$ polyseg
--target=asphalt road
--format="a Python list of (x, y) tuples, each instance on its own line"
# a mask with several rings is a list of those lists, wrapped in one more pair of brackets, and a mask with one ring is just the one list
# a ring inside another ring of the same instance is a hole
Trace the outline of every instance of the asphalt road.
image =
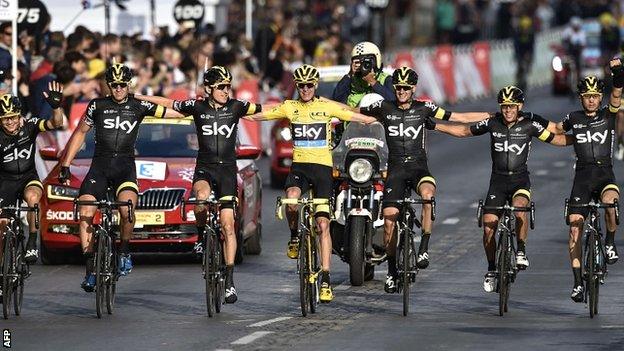
[[(620, 264), (610, 267), (608, 280), (601, 290), (600, 314), (591, 321), (584, 304), (575, 304), (569, 299), (572, 277), (567, 256), (567, 231), (562, 215), (563, 201), (569, 194), (572, 182), (573, 150), (557, 148), (534, 141), (529, 167), (532, 172), (533, 198), (537, 206), (537, 228), (530, 233), (527, 251), (531, 264), (527, 271), (521, 272), (512, 289), (508, 315), (498, 317), (498, 296), (482, 291), (482, 280), (486, 265), (475, 217), (475, 202), (487, 192), (490, 164), (487, 136), (463, 140), (434, 134), (430, 140), (430, 168), (438, 182), (438, 216), (430, 244), (432, 260), (430, 268), (421, 272), (412, 288), (411, 314), (403, 318), (401, 296), (382, 293), (386, 266), (378, 267), (375, 279), (361, 287), (349, 287), (346, 266), (334, 255), (332, 276), (336, 298), (331, 304), (321, 305), (317, 314), (302, 318), (298, 306), (298, 284), (294, 262), (285, 257), (286, 224), (273, 219), (274, 201), (281, 192), (268, 188), (268, 176), (263, 194), (263, 253), (259, 256), (247, 256), (244, 263), (235, 269), (239, 302), (224, 306), (221, 314), (211, 320), (206, 316), (203, 282), (199, 265), (175, 256), (142, 257), (130, 276), (119, 281), (115, 314), (99, 320), (95, 317), (94, 294), (84, 293), (79, 287), (84, 267), (74, 265), (52, 266), (35, 265), (27, 283), (22, 316), (0, 321), (1, 328), (10, 330), (13, 350), (215, 350), (219, 349), (248, 350), (288, 349), (309, 350), (339, 349), (344, 350), (484, 349), (529, 350), (533, 349), (598, 350), (619, 349), (624, 341), (624, 273)], [(568, 98), (554, 99), (545, 90), (529, 93), (529, 103), (524, 107), (558, 122), (568, 110), (577, 108)], [(494, 110), (494, 100), (457, 106), (457, 110)], [(623, 163), (617, 162), (616, 175), (622, 180)], [(261, 165), (266, 175), (268, 163), (263, 159)]]

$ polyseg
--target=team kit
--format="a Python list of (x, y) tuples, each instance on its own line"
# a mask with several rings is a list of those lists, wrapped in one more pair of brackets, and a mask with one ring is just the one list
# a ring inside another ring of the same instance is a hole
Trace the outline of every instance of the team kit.
[[(269, 105), (262, 105), (230, 98), (232, 76), (226, 67), (215, 66), (205, 70), (203, 78), (205, 96), (182, 101), (129, 93), (133, 72), (123, 63), (113, 63), (104, 75), (111, 94), (90, 101), (84, 116), (68, 142), (60, 160), (59, 182), (66, 185), (72, 176), (70, 165), (83, 145), (87, 134), (94, 128), (95, 147), (92, 162), (75, 202), (80, 221), (79, 234), (87, 271), (80, 287), (87, 292), (99, 292), (101, 269), (108, 269), (117, 277), (129, 275), (133, 268), (129, 245), (134, 226), (132, 204), (137, 204), (139, 191), (133, 152), (143, 118), (193, 118), (199, 146), (192, 182), (198, 238), (193, 251), (204, 256), (206, 268), (214, 261), (213, 253), (219, 252), (219, 280), (223, 286), (222, 303), (233, 303), (238, 300), (234, 280), (234, 263), (237, 243), (234, 229), (237, 189), (236, 147), (238, 122), (242, 119), (253, 121), (287, 119), (293, 132), (293, 161), (284, 186), (284, 204), (290, 237), (287, 244), (287, 257), (301, 261), (303, 256), (315, 251), (318, 281), (315, 299), (325, 304), (334, 299), (330, 276), (332, 241), (329, 228), (333, 215), (334, 187), (332, 153), (332, 119), (336, 118), (347, 124), (381, 124), (384, 128), (388, 154), (381, 209), (383, 217), (383, 242), (388, 269), (384, 285), (385, 293), (395, 293), (406, 288), (402, 274), (406, 269), (400, 235), (405, 226), (403, 204), (414, 192), (421, 200), (422, 211), (416, 218), (421, 231), (419, 248), (413, 250), (414, 270), (428, 268), (436, 182), (427, 162), (427, 132), (436, 131), (456, 137), (489, 135), (492, 166), (489, 188), (484, 202), (479, 207), (487, 269), (483, 281), (484, 291), (501, 293), (505, 277), (501, 269), (501, 227), (513, 235), (511, 257), (505, 256), (516, 271), (529, 268), (526, 243), (532, 219), (531, 184), (527, 165), (532, 138), (560, 147), (573, 145), (576, 156), (575, 174), (567, 207), (570, 261), (574, 279), (570, 297), (575, 302), (586, 302), (588, 288), (583, 239), (586, 223), (595, 217), (595, 208), (604, 208), (606, 234), (600, 248), (605, 262), (613, 265), (618, 259), (614, 235), (619, 221), (618, 206), (619, 192), (612, 166), (612, 154), (615, 141), (616, 114), (620, 109), (624, 70), (620, 59), (610, 60), (612, 89), (604, 104), (605, 83), (593, 75), (579, 81), (577, 89), (581, 109), (568, 113), (562, 121), (556, 123), (523, 109), (525, 94), (516, 86), (506, 86), (498, 92), (497, 101), (501, 110), (494, 112), (450, 112), (431, 102), (414, 100), (419, 75), (410, 67), (399, 67), (381, 81), (370, 83), (368, 93), (387, 86), (383, 98), (366, 105), (358, 104), (366, 94), (346, 98), (343, 103), (318, 96), (319, 70), (305, 63), (292, 73), (299, 98)], [(47, 119), (23, 117), (20, 100), (9, 93), (0, 97), (0, 157), (0, 231), (4, 233), (14, 230), (12, 212), (24, 200), (29, 208), (36, 208), (44, 190), (35, 169), (35, 140), (38, 134), (61, 128), (65, 117), (61, 107), (63, 87), (54, 81), (44, 95), (54, 112)], [(112, 239), (116, 259), (107, 265), (99, 258), (100, 238), (111, 238), (100, 233), (93, 217), (105, 208), (119, 210), (119, 245)], [(22, 252), (25, 262), (32, 264), (38, 260), (37, 231), (37, 211), (28, 213), (28, 236)], [(370, 59), (380, 68), (380, 52), (372, 43), (364, 42), (354, 48), (355, 68)], [(300, 206), (310, 207), (308, 215), (317, 244), (310, 247), (309, 236), (301, 236), (302, 219)], [(9, 293), (9, 286), (2, 286), (0, 292)]]

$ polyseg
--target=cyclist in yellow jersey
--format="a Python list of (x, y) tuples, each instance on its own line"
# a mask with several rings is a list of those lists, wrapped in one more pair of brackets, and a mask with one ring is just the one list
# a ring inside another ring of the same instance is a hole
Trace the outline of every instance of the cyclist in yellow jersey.
[[(287, 100), (272, 109), (255, 114), (247, 117), (256, 120), (265, 120), (285, 118), (290, 120), (294, 144), (293, 155), (293, 163), (285, 184), (286, 198), (298, 198), (312, 187), (316, 199), (330, 198), (332, 190), (332, 186), (331, 119), (335, 117), (341, 120), (368, 123), (374, 123), (376, 119), (344, 108), (333, 101), (317, 98), (315, 94), (319, 79), (319, 72), (313, 65), (303, 65), (295, 70), (294, 77), (299, 96), (299, 100)], [(322, 268), (320, 297), (321, 302), (330, 302), (333, 298), (329, 275), (332, 246), (329, 230), (329, 205), (320, 205), (315, 208), (316, 223), (320, 234), (321, 258)], [(297, 217), (297, 206), (288, 206), (287, 211), (288, 224), (291, 232), (291, 238), (288, 244), (287, 256), (295, 260), (298, 256)]]

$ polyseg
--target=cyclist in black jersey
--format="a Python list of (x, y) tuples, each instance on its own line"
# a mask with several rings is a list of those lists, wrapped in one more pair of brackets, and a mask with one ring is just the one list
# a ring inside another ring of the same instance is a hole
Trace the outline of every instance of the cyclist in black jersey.
[[(481, 120), (488, 117), (488, 113), (475, 112), (471, 113), (461, 113), (446, 111), (433, 103), (412, 100), (418, 80), (418, 74), (412, 69), (405, 66), (395, 70), (392, 76), (396, 101), (388, 101), (382, 100), (365, 107), (359, 109), (361, 113), (375, 117), (384, 125), (389, 150), (388, 177), (385, 184), (383, 199), (384, 230), (385, 234), (384, 241), (388, 258), (388, 273), (384, 287), (385, 291), (391, 293), (396, 291), (396, 279), (397, 275), (395, 254), (396, 250), (396, 235), (394, 235), (394, 228), (399, 212), (396, 201), (403, 199), (405, 191), (409, 186), (424, 199), (430, 199), (435, 195), (436, 185), (435, 180), (429, 171), (427, 163), (426, 142), (426, 125), (428, 120), (434, 118), (447, 120), (468, 122)], [(422, 209), (422, 237), (417, 258), (417, 264), (419, 268), (425, 268), (429, 265), (428, 242), (432, 231), (431, 210), (431, 205), (424, 205)]]
[[(492, 172), (485, 206), (503, 206), (509, 199), (513, 206), (522, 207), (528, 206), (530, 202), (530, 182), (527, 164), (530, 151), (532, 138), (536, 137), (544, 142), (559, 146), (565, 146), (572, 143), (571, 137), (560, 134), (556, 135), (547, 130), (548, 121), (538, 115), (521, 111), (524, 101), (524, 94), (521, 89), (514, 86), (509, 86), (502, 89), (498, 95), (498, 102), (502, 110), (491, 118), (470, 126), (466, 125), (450, 125), (436, 124), (435, 129), (442, 132), (459, 137), (475, 136), (490, 133), (490, 144), (492, 163)], [(484, 279), (484, 291), (493, 292), (496, 286), (495, 264), (496, 240), (494, 236), (500, 214), (496, 211), (486, 211), (483, 218), (484, 228), (483, 241), (488, 263), (488, 270)], [(516, 213), (517, 251), (516, 261), (518, 268), (525, 269), (530, 265), (526, 253), (526, 242), (528, 234), (528, 224), (525, 212)]]
[[(83, 146), (86, 134), (93, 128), (95, 129), (95, 149), (90, 169), (81, 185), (79, 198), (82, 202), (106, 199), (108, 186), (113, 189), (118, 201), (130, 200), (137, 205), (138, 191), (134, 158), (135, 154), (135, 145), (138, 134), (139, 125), (146, 116), (162, 117), (179, 115), (173, 111), (169, 111), (165, 107), (136, 99), (129, 91), (129, 85), (133, 76), (131, 70), (123, 64), (115, 63), (106, 70), (105, 77), (111, 92), (109, 96), (94, 99), (89, 102), (85, 115), (67, 144), (64, 156), (60, 161), (61, 166), (59, 181), (64, 184), (68, 184), (71, 177), (69, 166), (78, 152)], [(80, 234), (82, 251), (86, 259), (86, 276), (81, 286), (87, 292), (92, 292), (95, 285), (95, 276), (93, 272), (93, 251), (92, 228), (93, 220), (96, 210), (95, 206), (81, 206), (80, 211)], [(128, 208), (121, 208), (121, 241), (120, 250), (121, 256), (120, 275), (128, 275), (132, 269), (132, 261), (129, 252), (129, 241), (132, 236), (134, 224), (128, 222)]]
[[(556, 127), (558, 132), (572, 132), (576, 157), (575, 175), (570, 198), (570, 204), (586, 204), (592, 199), (600, 200), (604, 203), (612, 203), (619, 198), (619, 191), (612, 168), (612, 154), (616, 138), (615, 133), (616, 115), (621, 105), (622, 88), (624, 87), (624, 69), (620, 58), (609, 61), (613, 80), (613, 88), (608, 106), (601, 106), (604, 89), (603, 81), (594, 76), (587, 76), (578, 83), (577, 90), (583, 109), (569, 113)], [(570, 208), (569, 213), (570, 232), (569, 245), (571, 264), (574, 276), (574, 286), (570, 297), (576, 302), (582, 302), (584, 298), (584, 290), (581, 277), (581, 242), (583, 222), (588, 212), (580, 209)], [(607, 264), (614, 264), (619, 258), (615, 243), (616, 226), (614, 208), (606, 209), (606, 225), (607, 231), (605, 241)]]
[[(36, 138), (39, 133), (56, 129), (62, 127), (64, 119), (64, 113), (60, 106), (63, 88), (58, 82), (52, 82), (48, 84), (49, 92), (44, 92), (44, 96), (53, 109), (53, 115), (51, 119), (47, 120), (35, 117), (27, 119), (22, 115), (21, 103), (18, 97), (8, 94), (0, 96), (0, 207), (15, 205), (23, 200), (31, 207), (39, 203), (42, 195), (43, 186), (39, 179), (35, 166)], [(35, 213), (29, 213), (27, 218), (29, 230), (25, 259), (30, 263), (35, 263), (38, 257), (37, 238), (38, 233), (35, 224)], [(3, 234), (8, 222), (0, 212), (0, 263), (2, 258)], [(0, 297), (2, 294), (2, 288), (0, 284)]]
[[(180, 101), (154, 96), (139, 96), (142, 100), (151, 102), (171, 108), (183, 116), (192, 114), (196, 126), (199, 144), (199, 149), (193, 181), (193, 190), (198, 200), (207, 200), (213, 191), (217, 199), (237, 199), (237, 180), (236, 147), (238, 124), (239, 120), (262, 110), (261, 105), (230, 98), (232, 76), (226, 68), (221, 66), (213, 66), (204, 73), (205, 98)], [(235, 216), (232, 206), (226, 204), (221, 207), (220, 215), (221, 225), (225, 238), (226, 287), (225, 296), (226, 303), (233, 303), (237, 301), (237, 293), (234, 285), (233, 272), (237, 246), (235, 230)], [(195, 206), (195, 212), (198, 236), (194, 251), (199, 254), (203, 252), (202, 242), (207, 215), (207, 208), (203, 206)]]

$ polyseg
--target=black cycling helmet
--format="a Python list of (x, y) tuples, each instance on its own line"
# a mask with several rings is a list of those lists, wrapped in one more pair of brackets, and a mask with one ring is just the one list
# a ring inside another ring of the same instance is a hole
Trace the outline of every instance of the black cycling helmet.
[(418, 81), (418, 74), (412, 69), (408, 67), (401, 67), (393, 71), (392, 77), (392, 81), (393, 85), (408, 85), (415, 86)]
[(590, 94), (603, 94), (604, 90), (604, 85), (603, 81), (595, 76), (587, 76), (577, 83), (577, 92), (579, 95)]
[(212, 86), (223, 83), (226, 84), (230, 84), (232, 80), (232, 76), (230, 72), (225, 67), (221, 66), (213, 66), (204, 72), (204, 86)]
[(133, 74), (129, 67), (128, 67), (123, 64), (119, 63), (115, 63), (108, 67), (105, 73), (105, 79), (108, 84), (115, 83), (122, 83), (128, 84), (131, 80), (133, 78)]
[(0, 118), (5, 118), (20, 115), (21, 111), (21, 103), (18, 97), (14, 96), (10, 94), (5, 94), (0, 97)]
[(519, 88), (515, 86), (507, 86), (499, 91), (497, 98), (498, 104), (503, 105), (516, 105), (523, 104), (525, 100), (524, 92)]
[(311, 65), (305, 64), (294, 70), (293, 76), (295, 83), (317, 83), (320, 79), (320, 75), (318, 69)]

